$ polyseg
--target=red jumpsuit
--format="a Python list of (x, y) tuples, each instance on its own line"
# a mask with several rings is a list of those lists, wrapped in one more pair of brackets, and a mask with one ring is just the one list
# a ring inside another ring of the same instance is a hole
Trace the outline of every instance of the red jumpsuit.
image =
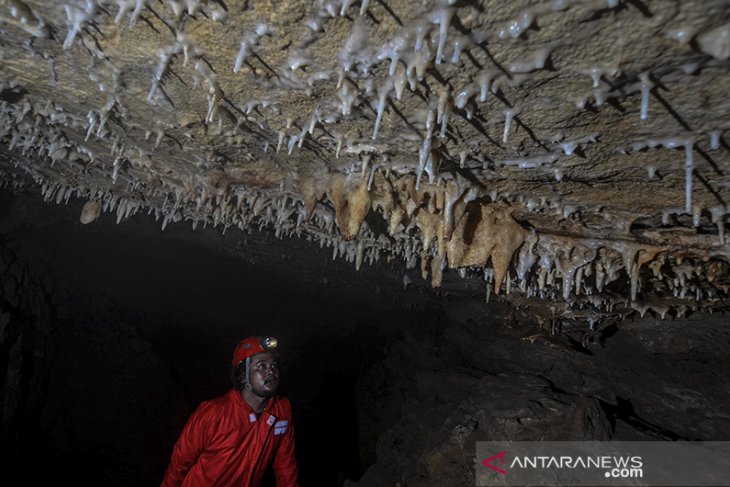
[(161, 487), (183, 486), (188, 487), (235, 486), (240, 487), (255, 487), (260, 484), (264, 475), (273, 464), (277, 487), (298, 487), (291, 404), (287, 398), (279, 396), (273, 397), (259, 418), (243, 399), (239, 390), (232, 389), (227, 394), (201, 404), (188, 421), (174, 448), (170, 463)]

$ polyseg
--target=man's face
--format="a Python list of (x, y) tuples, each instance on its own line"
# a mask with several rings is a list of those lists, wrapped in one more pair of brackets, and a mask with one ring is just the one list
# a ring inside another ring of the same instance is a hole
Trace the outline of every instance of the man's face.
[(279, 382), (279, 363), (275, 356), (269, 352), (265, 352), (251, 356), (251, 361), (249, 371), (250, 375), (249, 379), (252, 392), (260, 397), (271, 397), (277, 393)]

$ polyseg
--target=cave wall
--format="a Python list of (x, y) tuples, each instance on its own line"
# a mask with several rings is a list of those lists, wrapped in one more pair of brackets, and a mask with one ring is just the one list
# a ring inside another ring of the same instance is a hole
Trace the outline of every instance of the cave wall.
[(368, 403), (365, 394), (358, 398), (364, 409), (377, 412), (366, 419), (385, 423), (376, 446), (377, 462), (367, 470), (358, 483), (345, 483), (349, 487), (391, 485), (443, 487), (474, 486), (476, 441), (572, 441), (595, 440), (642, 441), (726, 441), (730, 436), (730, 383), (724, 371), (730, 366), (730, 355), (725, 345), (730, 342), (727, 315), (698, 313), (686, 317), (662, 320), (657, 316), (636, 316), (592, 332), (585, 323), (580, 334), (588, 332), (585, 343), (572, 339), (568, 321), (560, 335), (537, 327), (534, 314), (527, 316), (518, 308), (497, 303), (487, 307), (473, 299), (452, 298), (441, 301), (440, 327), (429, 334), (408, 332), (393, 344), (390, 355), (376, 366), (377, 372), (363, 379), (362, 391), (379, 390), (377, 404)]
[(53, 346), (49, 336), (55, 320), (54, 311), (49, 298), (55, 287), (55, 282), (42, 265), (33, 265), (19, 257), (13, 246), (9, 245), (4, 234), (0, 239), (0, 437), (0, 456), (5, 457), (18, 449), (28, 448), (40, 432), (39, 422), (46, 400), (50, 366), (49, 353)]
[[(591, 325), (587, 319), (559, 318), (548, 307), (527, 309), (498, 297), (485, 304), (483, 283), (475, 288), (446, 286), (438, 293), (405, 280), (397, 262), (364, 267), (357, 273), (348, 263), (332, 260), (331, 251), (299, 240), (274, 238), (265, 231), (229, 232), (172, 224), (163, 232), (151, 216), (137, 215), (120, 226), (107, 214), (90, 226), (78, 222), (82, 202), (72, 199), (68, 205), (47, 205), (34, 195), (4, 193), (0, 193), (1, 300), (2, 456), (6, 465), (45, 464), (48, 468), (15, 468), (11, 473), (18, 485), (62, 479), (106, 485), (157, 485), (178, 433), (197, 403), (226, 391), (229, 355), (238, 340), (250, 334), (272, 333), (282, 341), (283, 390), (294, 402), (302, 485), (473, 485), (474, 441), (494, 439), (592, 439), (721, 440), (730, 437), (730, 383), (722, 372), (730, 366), (728, 316), (719, 313), (661, 317), (651, 311), (624, 321)], [(552, 316), (548, 327), (542, 316)]]

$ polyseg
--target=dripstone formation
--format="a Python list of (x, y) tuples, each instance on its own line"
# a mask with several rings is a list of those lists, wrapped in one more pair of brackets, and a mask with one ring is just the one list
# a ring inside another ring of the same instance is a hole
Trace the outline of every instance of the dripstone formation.
[(91, 225), (103, 212), (114, 212), (119, 222), (138, 212), (151, 212), (162, 224), (214, 225), (225, 231), (263, 227), (318, 243), (358, 266), (384, 259), (401, 259), (438, 288), (445, 272), (484, 275), (488, 293), (506, 293), (606, 313), (617, 307), (662, 316), (695, 308), (720, 308), (728, 303), (730, 246), (724, 232), (730, 209), (730, 149), (726, 140), (730, 119), (730, 5), (725, 1), (627, 0), (460, 1), (352, 0), (267, 2), (175, 0), (4, 0), (0, 7), (0, 178), (5, 188), (39, 190), (47, 201), (60, 204), (72, 197), (87, 199), (80, 220)]

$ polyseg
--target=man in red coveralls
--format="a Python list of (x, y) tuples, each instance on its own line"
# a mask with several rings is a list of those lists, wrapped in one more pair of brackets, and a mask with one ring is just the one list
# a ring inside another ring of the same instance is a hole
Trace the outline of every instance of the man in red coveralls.
[(208, 487), (213, 486), (258, 487), (266, 472), (273, 466), (277, 487), (298, 487), (291, 404), (286, 397), (276, 395), (279, 383), (279, 366), (276, 352), (277, 342), (276, 338), (254, 336), (241, 341), (234, 351), (232, 367), (233, 388), (225, 395), (202, 403), (188, 421), (175, 446), (162, 486)]

